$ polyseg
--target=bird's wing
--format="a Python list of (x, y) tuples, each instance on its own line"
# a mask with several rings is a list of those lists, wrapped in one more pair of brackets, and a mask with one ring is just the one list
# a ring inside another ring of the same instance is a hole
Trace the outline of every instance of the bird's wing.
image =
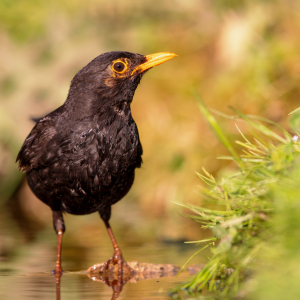
[(41, 158), (45, 154), (47, 146), (51, 142), (52, 138), (56, 135), (57, 131), (54, 125), (52, 118), (44, 117), (36, 124), (25, 141), (18, 154), (16, 161), (19, 161), (19, 169), (23, 171), (27, 172), (34, 168), (40, 167), (42, 163)]
[(57, 133), (57, 129), (55, 125), (58, 117), (64, 113), (64, 106), (62, 105), (52, 112), (44, 117), (39, 119), (26, 139), (18, 154), (16, 161), (19, 162), (19, 169), (23, 171), (27, 172), (34, 168), (42, 167), (52, 154), (48, 147), (52, 148), (58, 145), (53, 142), (53, 138)]

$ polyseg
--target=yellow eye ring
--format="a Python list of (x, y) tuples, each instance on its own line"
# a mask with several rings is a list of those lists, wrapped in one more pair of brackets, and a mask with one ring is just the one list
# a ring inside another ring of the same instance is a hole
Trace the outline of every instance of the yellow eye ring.
[(121, 60), (117, 60), (112, 66), (112, 70), (117, 73), (121, 74), (125, 72), (127, 69), (127, 64), (126, 64), (122, 61)]

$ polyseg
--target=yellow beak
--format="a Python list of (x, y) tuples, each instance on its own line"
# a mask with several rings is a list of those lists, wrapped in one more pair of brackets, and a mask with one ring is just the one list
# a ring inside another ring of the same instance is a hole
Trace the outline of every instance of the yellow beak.
[(137, 71), (142, 72), (151, 68), (155, 66), (157, 66), (177, 56), (176, 54), (167, 52), (162, 52), (158, 53), (152, 54), (145, 56), (146, 60), (146, 61), (138, 66), (132, 71), (131, 75)]

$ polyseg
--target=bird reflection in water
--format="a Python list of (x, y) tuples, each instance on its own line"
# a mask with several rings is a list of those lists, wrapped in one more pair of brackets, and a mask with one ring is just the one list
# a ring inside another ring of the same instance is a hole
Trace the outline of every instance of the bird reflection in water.
[(134, 273), (124, 273), (120, 276), (115, 273), (108, 273), (100, 274), (100, 273), (96, 275), (92, 275), (88, 274), (87, 276), (91, 278), (93, 281), (97, 281), (105, 283), (107, 286), (111, 287), (113, 292), (111, 300), (117, 299), (121, 292), (124, 285), (129, 281), (134, 278)]
[[(111, 264), (106, 272), (102, 272), (104, 263), (95, 265), (91, 267), (85, 272), (88, 277), (95, 281), (101, 282), (112, 288), (112, 296), (111, 300), (117, 299), (122, 291), (123, 287), (128, 281), (132, 282), (136, 282), (140, 280), (147, 279), (152, 279), (164, 277), (174, 277), (178, 272), (180, 268), (174, 265), (170, 264), (153, 264), (133, 262), (128, 262), (129, 268), (121, 273), (118, 272), (118, 266)], [(60, 280), (63, 273), (54, 273), (56, 281), (56, 299), (60, 300)]]
[[(117, 299), (121, 292), (124, 285), (135, 276), (131, 273), (125, 273), (124, 272), (122, 276), (113, 276), (114, 274), (107, 274), (102, 273), (104, 274), (99, 274), (96, 276), (86, 275), (94, 281), (104, 282), (107, 286), (111, 287), (113, 292), (111, 300)], [(60, 290), (60, 282), (61, 276), (63, 276), (60, 272), (59, 274), (55, 274), (56, 282), (56, 300), (60, 300), (61, 299)]]

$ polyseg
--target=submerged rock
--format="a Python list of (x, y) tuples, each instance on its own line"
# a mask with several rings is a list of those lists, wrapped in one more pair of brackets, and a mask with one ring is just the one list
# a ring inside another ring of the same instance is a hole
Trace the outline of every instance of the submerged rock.
[[(143, 279), (147, 279), (165, 277), (171, 277), (176, 275), (180, 269), (178, 266), (171, 264), (160, 264), (144, 263), (140, 263), (136, 261), (126, 263), (133, 269), (135, 273), (133, 273), (129, 270), (125, 268), (123, 270), (123, 278), (125, 281), (136, 282)], [(98, 280), (103, 281), (103, 277), (108, 278), (111, 280), (118, 278), (118, 265), (109, 264), (108, 270), (104, 272), (100, 271), (103, 269), (104, 262), (90, 267), (86, 271), (88, 276), (94, 280)]]

